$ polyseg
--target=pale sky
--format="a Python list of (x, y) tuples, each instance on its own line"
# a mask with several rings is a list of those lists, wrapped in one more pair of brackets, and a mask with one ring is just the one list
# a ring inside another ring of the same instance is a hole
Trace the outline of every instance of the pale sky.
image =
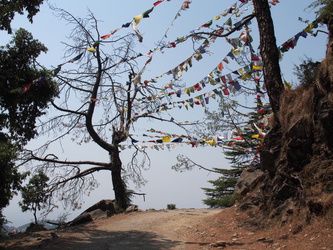
[[(205, 207), (201, 200), (206, 198), (201, 188), (211, 186), (207, 181), (216, 179), (218, 175), (199, 170), (194, 170), (190, 172), (178, 173), (171, 170), (171, 166), (176, 163), (176, 156), (182, 153), (200, 164), (209, 168), (213, 167), (226, 168), (229, 164), (224, 158), (221, 148), (210, 147), (196, 148), (185, 145), (169, 150), (147, 150), (151, 159), (151, 168), (143, 173), (148, 184), (135, 191), (146, 193), (145, 202), (141, 196), (134, 198), (133, 203), (138, 205), (142, 209), (154, 208), (159, 209), (166, 208), (167, 204), (173, 203), (179, 208), (196, 208)], [(142, 19), (138, 27), (144, 38), (143, 43), (138, 43), (136, 51), (144, 54), (155, 47), (157, 43), (163, 38), (165, 42), (173, 41), (189, 33), (221, 13), (236, 2), (240, 5), (240, 1), (232, 0), (213, 0), (205, 1), (193, 0), (189, 9), (181, 12), (179, 18), (174, 18), (184, 0), (173, 0), (163, 2), (155, 7), (149, 18)], [(78, 17), (85, 17), (89, 8), (100, 21), (100, 31), (102, 35), (108, 34), (112, 30), (119, 28), (125, 23), (132, 21), (133, 17), (151, 8), (156, 0), (148, 1), (126, 0), (128, 1), (104, 0), (89, 1), (85, 0), (58, 1), (49, 0), (49, 3), (64, 9)], [(65, 61), (63, 57), (65, 47), (61, 42), (66, 41), (72, 27), (53, 15), (51, 11), (45, 3), (31, 25), (25, 18), (18, 16), (13, 23), (13, 29), (23, 27), (30, 31), (34, 37), (44, 43), (49, 50), (47, 54), (40, 57), (40, 63), (47, 67), (52, 68)], [(306, 27), (306, 24), (299, 22), (298, 17), (312, 21), (315, 17), (312, 13), (303, 10), (313, 1), (294, 1), (280, 0), (279, 4), (271, 8), (278, 46)], [(292, 74), (294, 65), (306, 56), (315, 60), (323, 60), (325, 53), (326, 36), (321, 32), (317, 37), (300, 38), (296, 47), (285, 54), (281, 64), (282, 74), (287, 81), (295, 81), (296, 77)], [(179, 64), (193, 53), (192, 43), (188, 42), (180, 44), (175, 48), (166, 50), (164, 54), (157, 52), (142, 78), (150, 79), (166, 72)], [(184, 82), (191, 86), (204, 78), (227, 54), (231, 48), (224, 38), (220, 38), (208, 49), (214, 53), (205, 56), (201, 61), (193, 63), (193, 68), (184, 74)], [(93, 144), (78, 148), (69, 143), (64, 145), (64, 157), (69, 155), (81, 159), (107, 161), (108, 155)], [(113, 191), (109, 172), (96, 175), (101, 184), (86, 200), (82, 208), (86, 208), (102, 199), (113, 199)], [(31, 221), (32, 215), (28, 213), (22, 214), (17, 204), (19, 198), (15, 198), (9, 207), (4, 210), (7, 219), (17, 226)], [(196, 107), (191, 110), (171, 110), (169, 114), (177, 120), (190, 121), (201, 120), (204, 108)], [(173, 128), (164, 126), (153, 122), (149, 124), (140, 124), (136, 131), (141, 134), (151, 128), (164, 130), (169, 133), (174, 133)], [(254, 20), (250, 27), (253, 31), (254, 43), (254, 48), (258, 48), (257, 25)], [(124, 165), (129, 160), (130, 153), (125, 150), (121, 154)], [(1, 32), (1, 45), (5, 44), (10, 38), (5, 32)], [(44, 140), (40, 138), (32, 142), (31, 147), (36, 147)], [(226, 73), (237, 69), (230, 65), (222, 71)], [(213, 110), (217, 105), (216, 101), (210, 103), (209, 109)], [(71, 218), (78, 215), (81, 211), (71, 211)], [(56, 218), (63, 210), (57, 210), (52, 216)], [(250, 14), (254, 7), (250, 6), (246, 15)], [(223, 24), (228, 18), (224, 17), (218, 24)], [(131, 29), (124, 29), (119, 31), (125, 34)], [(143, 65), (147, 58), (137, 61)], [(165, 78), (162, 83), (166, 84), (170, 80)], [(168, 27), (167, 39), (163, 37)], [(130, 185), (130, 189), (136, 189), (134, 185)], [(230, 38), (239, 36), (238, 32)], [(173, 26), (169, 25), (174, 20)]]

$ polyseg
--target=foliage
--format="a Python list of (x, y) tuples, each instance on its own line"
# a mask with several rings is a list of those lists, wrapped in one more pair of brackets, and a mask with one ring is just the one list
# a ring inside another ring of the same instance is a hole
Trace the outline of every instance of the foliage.
[(33, 16), (35, 16), (39, 11), (39, 6), (45, 1), (43, 0), (15, 0), (11, 1), (3, 0), (0, 5), (0, 13), (1, 17), (0, 22), (0, 30), (5, 30), (9, 33), (12, 33), (11, 22), (12, 22), (14, 18), (16, 13), (23, 15), (25, 10), (27, 13), (27, 17), (28, 19), (32, 24), (33, 20)]
[(314, 2), (308, 7), (313, 9), (318, 8), (320, 8), (316, 11), (318, 19), (321, 20), (321, 21), (327, 19), (325, 20), (331, 19), (333, 11), (333, 1), (331, 0), (318, 0)]
[(176, 205), (174, 204), (167, 204), (167, 210), (172, 210), (176, 209)]
[[(51, 81), (49, 76), (46, 75), (46, 71), (37, 67), (36, 59), (42, 52), (46, 52), (47, 48), (37, 40), (33, 39), (32, 35), (27, 31), (23, 29), (19, 29), (14, 35), (10, 43), (5, 46), (0, 47), (0, 109), (1, 113), (0, 118), (0, 132), (5, 131), (8, 135), (10, 139), (19, 142), (22, 146), (36, 135), (36, 131), (35, 122), (37, 118), (43, 115), (48, 103), (57, 92), (56, 85)], [(40, 77), (44, 77), (37, 82), (30, 85), (35, 79), (39, 79)]]
[(305, 58), (300, 65), (296, 65), (294, 68), (294, 73), (297, 77), (299, 81), (300, 85), (306, 86), (310, 86), (314, 84), (315, 78), (317, 74), (320, 63), (321, 62), (315, 62), (311, 59), (309, 58)]
[[(56, 86), (49, 78), (45, 76), (44, 81), (31, 85), (29, 91), (25, 88), (28, 83), (38, 78), (43, 75), (45, 71), (37, 67), (36, 58), (43, 52), (47, 51), (46, 47), (37, 40), (33, 39), (32, 35), (24, 29), (19, 29), (14, 35), (9, 44), (0, 47), (0, 149), (0, 180), (1, 178), (0, 187), (0, 210), (9, 204), (9, 201), (19, 188), (25, 175), (20, 174), (14, 163), (18, 153), (29, 140), (37, 135), (35, 122), (37, 118), (43, 115), (48, 103), (57, 92)], [(17, 90), (26, 90), (24, 93)]]
[(202, 188), (208, 198), (203, 200), (203, 203), (212, 208), (225, 208), (234, 205), (235, 201), (236, 201), (234, 196), (233, 191), (238, 179), (237, 175), (234, 175), (234, 177), (229, 177), (221, 176), (218, 178), (219, 179), (207, 181), (213, 185), (213, 187), (211, 188)]
[[(212, 188), (202, 188), (205, 192), (208, 198), (203, 200), (204, 204), (210, 207), (221, 207), (223, 208), (232, 206), (238, 197), (233, 194), (235, 186), (244, 168), (260, 168), (259, 153), (259, 148), (261, 143), (260, 138), (253, 138), (251, 137), (259, 131), (251, 124), (258, 124), (258, 113), (252, 112), (247, 114), (247, 122), (249, 126), (236, 127), (236, 131), (235, 137), (242, 137), (242, 140), (229, 140), (224, 147), (225, 158), (230, 161), (230, 169), (213, 168), (217, 172), (222, 174), (218, 179), (209, 181), (213, 186)], [(207, 116), (212, 120), (207, 124), (216, 124), (221, 117), (209, 115)]]
[(39, 211), (46, 207), (48, 200), (49, 196), (48, 191), (48, 183), (47, 183), (49, 179), (42, 171), (40, 171), (30, 179), (28, 184), (21, 188), (22, 202), (18, 202), (23, 212), (25, 212), (29, 210), (33, 212), (35, 221), (35, 225), (37, 225), (38, 224), (37, 213)]
[(4, 134), (0, 133), (0, 170), (1, 168), (0, 175), (0, 227), (5, 221), (5, 220), (2, 214), (2, 208), (6, 207), (9, 203), (9, 201), (20, 187), (20, 186), (25, 175), (20, 174), (14, 166), (14, 160), (16, 159), (17, 149), (14, 145), (13, 146)]

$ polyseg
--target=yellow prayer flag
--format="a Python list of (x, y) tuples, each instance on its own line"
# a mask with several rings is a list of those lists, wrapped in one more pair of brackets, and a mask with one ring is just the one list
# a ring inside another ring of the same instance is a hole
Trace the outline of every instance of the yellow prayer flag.
[(93, 47), (88, 48), (87, 51), (94, 52), (97, 50), (92, 46)]
[(239, 71), (238, 72), (242, 75), (244, 75), (244, 71), (243, 68), (241, 68), (237, 70)]
[(289, 90), (291, 89), (292, 85), (285, 80), (284, 79), (284, 84), (286, 89)]
[(211, 145), (211, 146), (215, 146), (215, 141), (213, 140), (206, 140), (208, 141), (204, 141), (207, 143)]
[(136, 16), (132, 19), (135, 21), (136, 25), (140, 23), (140, 22), (143, 18), (143, 14), (141, 14)]
[(170, 136), (166, 136), (162, 138), (162, 141), (165, 142), (171, 142), (171, 137)]
[(255, 70), (262, 70), (262, 67), (254, 65), (252, 65), (252, 69)]
[(253, 135), (250, 137), (254, 139), (259, 138), (260, 135), (258, 134), (254, 135)]
[(215, 17), (214, 16), (214, 20), (219, 20), (220, 19), (220, 15), (219, 15)]

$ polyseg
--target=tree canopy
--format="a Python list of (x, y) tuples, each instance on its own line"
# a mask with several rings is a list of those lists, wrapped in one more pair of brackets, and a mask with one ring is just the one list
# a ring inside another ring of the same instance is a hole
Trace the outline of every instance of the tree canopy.
[(30, 22), (33, 22), (33, 16), (35, 16), (39, 11), (39, 9), (40, 5), (45, 1), (43, 0), (14, 0), (12, 1), (2, 0), (0, 6), (0, 13), (1, 17), (0, 22), (0, 30), (4, 30), (11, 34), (12, 32), (11, 22), (12, 22), (14, 18), (16, 13), (22, 15), (26, 12), (27, 12), (27, 17)]
[(29, 32), (23, 29), (19, 29), (14, 35), (9, 44), (0, 47), (0, 137), (1, 153), (0, 158), (1, 166), (0, 176), (1, 180), (1, 198), (0, 209), (8, 205), (9, 201), (19, 188), (24, 176), (19, 171), (15, 161), (23, 147), (26, 143), (37, 135), (36, 124), (36, 120), (45, 113), (48, 103), (57, 93), (57, 87), (45, 70), (38, 66), (37, 57), (42, 53), (47, 51), (46, 47), (37, 40), (35, 40)]

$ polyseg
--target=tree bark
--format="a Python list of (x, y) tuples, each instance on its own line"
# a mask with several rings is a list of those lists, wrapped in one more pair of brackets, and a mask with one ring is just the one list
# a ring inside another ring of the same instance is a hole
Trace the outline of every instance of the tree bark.
[(272, 109), (272, 111), (276, 114), (278, 113), (280, 105), (280, 97), (283, 91), (284, 91), (284, 87), (281, 76), (279, 62), (279, 52), (277, 48), (273, 22), (271, 16), (270, 8), (267, 0), (253, 0), (255, 12), (259, 30), (260, 36), (260, 47), (261, 55), (264, 67), (263, 68), (263, 73), (266, 87)]
[(129, 205), (129, 201), (126, 194), (126, 185), (123, 180), (121, 172), (122, 170), (122, 162), (121, 162), (119, 149), (117, 147), (113, 147), (115, 148), (110, 152), (111, 162), (111, 175), (115, 197), (117, 203), (119, 207), (120, 207), (124, 210), (126, 210)]
[(254, 0), (253, 2), (260, 35), (260, 49), (263, 65), (263, 72), (265, 84), (271, 107), (274, 114), (274, 119), (275, 123), (268, 134), (265, 138), (264, 145), (261, 151), (261, 162), (262, 170), (268, 171), (271, 177), (274, 177), (277, 167), (277, 160), (280, 154), (281, 146), (281, 138), (282, 136), (280, 128), (281, 128), (278, 114), (280, 109), (280, 97), (284, 90), (284, 86), (282, 81), (279, 63), (279, 51), (276, 44), (273, 21), (271, 15), (269, 4), (267, 0)]
[(37, 213), (37, 209), (34, 209), (33, 213), (35, 222), (35, 225), (38, 225)]

